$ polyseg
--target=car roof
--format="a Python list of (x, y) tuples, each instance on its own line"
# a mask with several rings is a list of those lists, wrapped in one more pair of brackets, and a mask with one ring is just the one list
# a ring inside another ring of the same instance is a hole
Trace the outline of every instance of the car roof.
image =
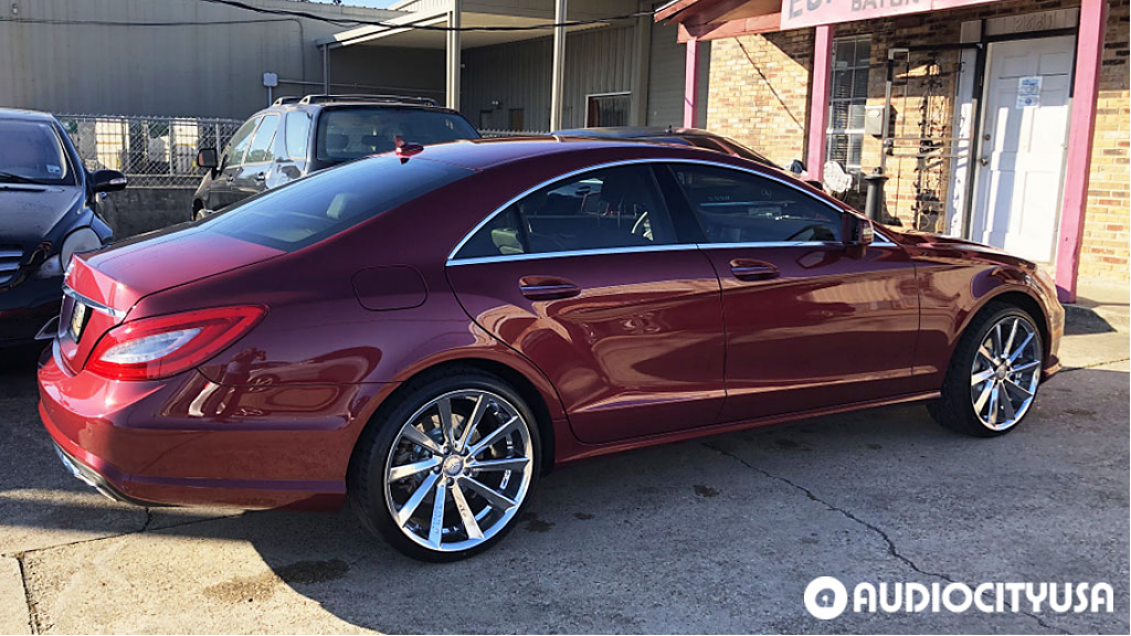
[(414, 109), (459, 114), (456, 110), (439, 105), (434, 99), (409, 96), (384, 95), (308, 95), (304, 97), (280, 97), (267, 108), (259, 111), (251, 117), (273, 112), (280, 113), (299, 111), (312, 114), (322, 110), (346, 107), (351, 108), (392, 109)]
[(645, 144), (630, 140), (601, 139), (561, 136), (541, 136), (535, 137), (471, 139), (426, 146), (415, 157), (451, 164), (475, 170), (482, 170), (535, 158), (546, 158), (556, 155), (565, 159), (567, 155), (579, 155), (580, 160), (592, 164), (636, 158), (647, 159), (697, 159), (746, 167), (761, 165), (711, 150), (706, 150), (688, 146)]
[(618, 139), (641, 139), (659, 137), (686, 136), (698, 136), (719, 138), (723, 136), (706, 130), (692, 128), (672, 127), (640, 126), (616, 126), (614, 127), (599, 127), (568, 129), (556, 131), (551, 134), (567, 136)]
[(38, 111), (18, 109), (0, 108), (0, 119), (18, 120), (33, 121), (45, 123), (51, 123), (55, 122), (54, 116), (49, 113)]

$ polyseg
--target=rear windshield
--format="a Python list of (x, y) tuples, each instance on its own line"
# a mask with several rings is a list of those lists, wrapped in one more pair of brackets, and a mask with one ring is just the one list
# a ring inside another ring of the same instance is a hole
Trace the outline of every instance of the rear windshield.
[(203, 228), (242, 240), (287, 251), (305, 247), (473, 173), (470, 169), (416, 158), (404, 162), (393, 156), (371, 158), (346, 164), (323, 171), (254, 197), (199, 222)]
[(317, 142), (317, 159), (324, 161), (345, 161), (393, 150), (395, 146), (394, 138), (398, 136), (410, 143), (425, 145), (480, 137), (475, 129), (460, 115), (439, 111), (416, 108), (386, 107), (377, 108), (369, 107), (326, 109), (319, 118)]
[(74, 181), (61, 141), (54, 127), (49, 123), (8, 119), (0, 121), (0, 183), (10, 182), (61, 185), (72, 185)]

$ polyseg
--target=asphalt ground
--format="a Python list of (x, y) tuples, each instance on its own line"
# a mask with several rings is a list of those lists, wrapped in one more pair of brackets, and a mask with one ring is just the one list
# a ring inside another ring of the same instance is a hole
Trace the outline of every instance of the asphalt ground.
[[(1008, 436), (987, 440), (961, 437), (938, 427), (918, 404), (815, 419), (604, 458), (556, 471), (542, 480), (530, 513), (499, 547), (469, 561), (430, 566), (406, 559), (366, 533), (349, 512), (326, 514), (142, 508), (111, 502), (69, 476), (56, 458), (36, 411), (35, 351), (0, 351), (0, 633), (73, 633), (608, 632), (663, 633), (823, 632), (1129, 633), (1129, 343), (1127, 333), (1092, 333), (1067, 336), (1060, 351), (1068, 369), (1043, 386), (1033, 412)], [(802, 599), (807, 585), (817, 576), (834, 576), (851, 590), (856, 584), (1026, 582), (1110, 583), (1114, 591), (1114, 611), (1053, 613), (1046, 605), (1040, 612), (852, 612), (824, 622), (810, 615)]]

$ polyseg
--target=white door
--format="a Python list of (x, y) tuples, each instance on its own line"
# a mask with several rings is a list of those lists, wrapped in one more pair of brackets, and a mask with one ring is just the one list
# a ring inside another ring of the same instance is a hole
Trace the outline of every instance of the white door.
[(1000, 248), (1027, 259), (1042, 263), (1052, 263), (1058, 228), (1070, 111), (1069, 96), (1074, 54), (1074, 37), (1067, 36), (996, 43), (990, 45), (975, 205), (972, 218), (971, 239)]

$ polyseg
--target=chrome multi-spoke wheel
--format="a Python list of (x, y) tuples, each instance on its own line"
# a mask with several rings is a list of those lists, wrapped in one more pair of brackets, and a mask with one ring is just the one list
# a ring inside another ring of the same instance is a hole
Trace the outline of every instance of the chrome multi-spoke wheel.
[(968, 324), (954, 351), (938, 400), (927, 405), (930, 413), (939, 423), (958, 432), (985, 437), (1000, 435), (1014, 429), (1032, 407), (1043, 372), (1044, 360), (1044, 340), (1033, 315), (1015, 305), (994, 301), (986, 305)]
[(408, 539), (426, 549), (441, 552), (460, 552), (470, 550), (490, 540), (510, 524), (528, 493), (534, 472), (534, 448), (531, 435), (531, 425), (518, 406), (498, 393), (482, 389), (460, 389), (439, 395), (416, 410), (400, 428), (392, 442), (384, 467), (384, 498), (393, 522)]
[(1041, 375), (1041, 342), (1035, 326), (1026, 318), (1018, 315), (1011, 315), (996, 321), (980, 343), (971, 369), (970, 390), (973, 408), (983, 425), (994, 431), (1002, 431), (1015, 425), (1025, 414), (1032, 404)]

